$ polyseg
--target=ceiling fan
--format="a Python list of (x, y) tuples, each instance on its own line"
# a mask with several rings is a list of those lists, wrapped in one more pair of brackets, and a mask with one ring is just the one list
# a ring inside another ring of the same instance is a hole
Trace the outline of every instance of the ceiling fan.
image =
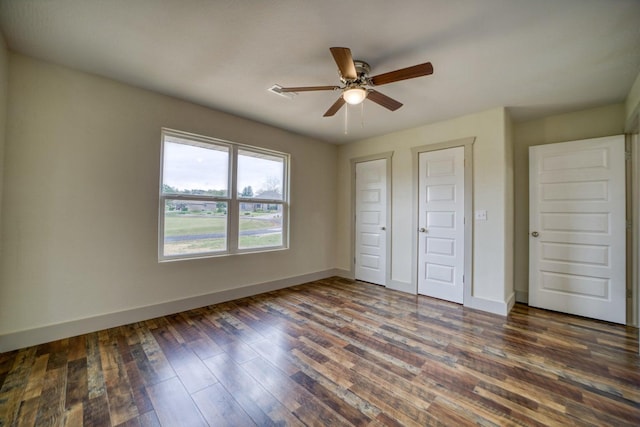
[(331, 47), (330, 51), (338, 67), (341, 81), (344, 86), (315, 86), (279, 88), (279, 92), (296, 92), (338, 90), (343, 92), (335, 103), (325, 112), (324, 117), (332, 116), (346, 103), (354, 105), (359, 104), (366, 99), (370, 100), (389, 110), (394, 111), (400, 108), (403, 104), (369, 87), (382, 85), (408, 79), (429, 75), (433, 73), (433, 65), (429, 62), (369, 77), (370, 67), (366, 62), (352, 59), (350, 48), (340, 47)]

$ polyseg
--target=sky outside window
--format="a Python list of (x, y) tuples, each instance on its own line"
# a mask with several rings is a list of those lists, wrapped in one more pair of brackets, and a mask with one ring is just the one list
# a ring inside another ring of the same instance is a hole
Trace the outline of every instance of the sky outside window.
[[(179, 191), (188, 190), (221, 190), (228, 191), (228, 147), (204, 144), (200, 146), (170, 141), (168, 137), (165, 141), (164, 166), (164, 184), (168, 185)], [(282, 183), (284, 163), (282, 158), (242, 150), (238, 157), (238, 192), (250, 185), (255, 195), (260, 192), (276, 189), (282, 195)]]

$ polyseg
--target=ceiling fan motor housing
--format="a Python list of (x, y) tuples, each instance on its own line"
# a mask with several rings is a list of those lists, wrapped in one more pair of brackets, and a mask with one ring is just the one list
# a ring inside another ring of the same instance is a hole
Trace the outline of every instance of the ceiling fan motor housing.
[(369, 75), (371, 68), (369, 64), (363, 61), (359, 60), (355, 60), (353, 61), (356, 71), (358, 77), (354, 80), (350, 80), (340, 76), (342, 82), (348, 86), (346, 87), (361, 86), (367, 84), (371, 84), (369, 80)]

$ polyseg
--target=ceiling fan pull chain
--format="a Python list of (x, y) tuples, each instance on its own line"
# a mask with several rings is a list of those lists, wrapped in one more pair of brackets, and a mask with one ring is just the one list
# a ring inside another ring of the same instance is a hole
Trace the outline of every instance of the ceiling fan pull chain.
[(348, 133), (348, 115), (349, 107), (350, 106), (346, 105), (345, 112), (344, 130), (344, 134), (347, 135)]
[(361, 127), (364, 128), (364, 102), (360, 104), (361, 106)]

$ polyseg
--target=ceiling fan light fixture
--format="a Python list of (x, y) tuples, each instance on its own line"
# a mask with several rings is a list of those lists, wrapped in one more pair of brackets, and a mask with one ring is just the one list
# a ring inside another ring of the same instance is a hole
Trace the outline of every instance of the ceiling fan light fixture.
[(349, 88), (344, 90), (342, 95), (345, 102), (352, 105), (356, 105), (362, 103), (367, 96), (367, 93), (366, 89), (359, 87)]

